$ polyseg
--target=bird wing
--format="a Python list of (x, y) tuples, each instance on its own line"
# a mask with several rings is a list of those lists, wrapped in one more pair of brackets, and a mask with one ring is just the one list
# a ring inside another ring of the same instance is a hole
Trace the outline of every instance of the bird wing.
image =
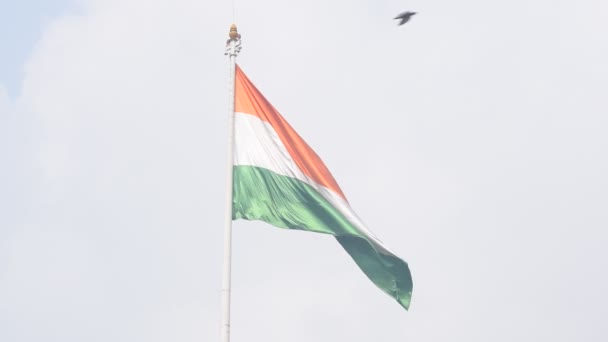
[(404, 12), (400, 14), (393, 19), (400, 19), (407, 15), (408, 13), (409, 12)]

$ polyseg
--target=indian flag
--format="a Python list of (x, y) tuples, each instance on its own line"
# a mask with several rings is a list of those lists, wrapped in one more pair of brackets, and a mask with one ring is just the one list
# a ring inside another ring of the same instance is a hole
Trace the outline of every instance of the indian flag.
[(373, 283), (408, 310), (412, 292), (412, 278), (407, 264), (388, 249), (362, 222), (352, 209), (340, 187), (320, 158), (258, 90), (237, 65), (236, 72), (235, 93), (233, 189), (233, 219), (261, 220), (277, 227), (302, 230), (333, 235), (360, 268)]

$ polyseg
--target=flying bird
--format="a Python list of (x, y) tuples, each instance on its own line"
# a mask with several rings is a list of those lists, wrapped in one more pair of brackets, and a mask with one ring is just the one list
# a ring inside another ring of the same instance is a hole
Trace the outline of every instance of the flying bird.
[(417, 14), (417, 12), (414, 12), (409, 11), (402, 13), (393, 19), (401, 19), (399, 25), (402, 25), (408, 22), (413, 15)]

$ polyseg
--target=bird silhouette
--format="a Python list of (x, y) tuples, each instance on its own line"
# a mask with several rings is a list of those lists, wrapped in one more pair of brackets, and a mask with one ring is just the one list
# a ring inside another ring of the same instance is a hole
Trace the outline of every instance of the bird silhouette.
[(417, 14), (417, 12), (416, 12), (407, 11), (400, 14), (396, 17), (393, 19), (401, 19), (400, 23), (399, 21), (399, 26), (404, 24), (408, 22), (413, 15)]

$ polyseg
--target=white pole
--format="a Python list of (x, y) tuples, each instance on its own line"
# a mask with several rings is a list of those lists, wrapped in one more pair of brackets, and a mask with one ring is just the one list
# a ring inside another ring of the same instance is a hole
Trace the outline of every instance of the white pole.
[(222, 302), (221, 342), (230, 342), (230, 307), (231, 285), (231, 249), (232, 227), (232, 208), (233, 164), (234, 134), (235, 83), (236, 57), (240, 50), (240, 36), (237, 31), (236, 25), (231, 25), (225, 55), (229, 56), (230, 77), (229, 86), (229, 120), (229, 133), (227, 170), (226, 203), (224, 241), (223, 275), (221, 296)]

